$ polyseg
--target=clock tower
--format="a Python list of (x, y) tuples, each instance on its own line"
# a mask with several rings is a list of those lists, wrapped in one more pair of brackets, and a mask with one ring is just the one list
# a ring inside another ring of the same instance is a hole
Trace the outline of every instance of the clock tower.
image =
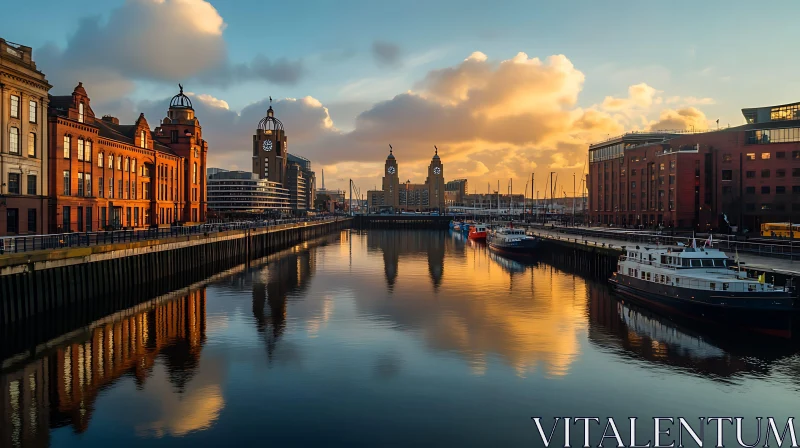
[(288, 143), (282, 122), (274, 116), (274, 112), (271, 104), (272, 100), (270, 96), (270, 105), (266, 116), (259, 123), (256, 133), (253, 137), (253, 172), (263, 179), (284, 184), (285, 180)]
[(400, 206), (399, 201), (399, 176), (397, 163), (393, 154), (393, 150), (390, 144), (390, 153), (386, 160), (384, 170), (383, 185), (383, 189), (385, 200), (385, 205), (393, 207), (396, 211)]
[(428, 182), (427, 180), (428, 189), (429, 205), (431, 209), (441, 209), (445, 207), (445, 186), (443, 168), (440, 158), (438, 155), (438, 148), (434, 145), (435, 153), (428, 169)]

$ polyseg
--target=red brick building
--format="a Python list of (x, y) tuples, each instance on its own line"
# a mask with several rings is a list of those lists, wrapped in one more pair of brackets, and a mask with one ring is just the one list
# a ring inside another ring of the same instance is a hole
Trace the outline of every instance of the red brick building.
[(800, 108), (799, 104), (742, 110), (749, 124), (721, 130), (689, 134), (661, 133), (632, 133), (590, 146), (587, 182), (589, 189), (589, 219), (591, 224), (653, 227), (660, 224), (666, 227), (701, 230), (716, 229), (727, 230), (728, 224), (756, 231), (766, 222), (800, 222)]
[(140, 228), (177, 222), (204, 222), (206, 214), (206, 160), (208, 147), (190, 101), (182, 91), (171, 100), (167, 116), (153, 132), (143, 114), (132, 125), (121, 125), (118, 119), (110, 116), (96, 117), (85, 88), (79, 83), (70, 96), (51, 96), (48, 120), (49, 146), (49, 232), (94, 231), (106, 228)]

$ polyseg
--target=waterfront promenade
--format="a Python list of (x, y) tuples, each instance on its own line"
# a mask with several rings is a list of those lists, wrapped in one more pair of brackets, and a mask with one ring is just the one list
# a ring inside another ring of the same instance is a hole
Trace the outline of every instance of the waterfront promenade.
[[(639, 244), (655, 247), (655, 239), (661, 246), (672, 245), (677, 241), (688, 242), (687, 238), (673, 238), (666, 236), (654, 235), (650, 233), (640, 235), (641, 241), (635, 241), (627, 240), (621, 237), (614, 238), (612, 232), (605, 232), (603, 236), (599, 236), (601, 231), (584, 228), (551, 228), (530, 227), (530, 233), (541, 238), (574, 242), (581, 244), (604, 248), (617, 249), (621, 252), (623, 246), (631, 246)], [(777, 273), (792, 276), (800, 276), (800, 260), (793, 261), (788, 258), (783, 258), (772, 256), (768, 256), (766, 250), (760, 255), (739, 249), (739, 260), (749, 270)], [(725, 241), (717, 241), (712, 239), (713, 247), (725, 251), (730, 258), (736, 256), (730, 248), (738, 244), (742, 246), (754, 243), (729, 243)], [(698, 247), (703, 245), (704, 239), (697, 238)]]

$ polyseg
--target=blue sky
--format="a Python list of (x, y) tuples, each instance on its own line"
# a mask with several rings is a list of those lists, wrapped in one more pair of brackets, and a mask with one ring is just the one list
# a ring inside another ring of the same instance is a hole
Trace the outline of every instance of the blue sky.
[[(519, 51), (544, 60), (551, 55), (563, 54), (585, 77), (573, 108), (589, 108), (602, 102), (606, 96), (626, 97), (630, 85), (645, 83), (660, 92), (658, 97), (707, 98), (698, 107), (710, 123), (719, 118), (722, 125), (742, 123), (740, 108), (793, 102), (800, 83), (795, 76), (800, 64), (789, 49), (795, 39), (800, 2), (708, 1), (704, 2), (590, 1), (539, 2), (514, 0), (497, 3), (452, 0), (392, 2), (359, 1), (303, 1), (209, 0), (225, 24), (219, 42), (230, 64), (248, 64), (258, 53), (274, 63), (281, 60), (302, 66), (302, 74), (291, 82), (274, 82), (259, 76), (206, 83), (200, 70), (177, 77), (160, 73), (117, 74), (131, 87), (117, 96), (102, 92), (97, 102), (110, 104), (123, 98), (133, 104), (173, 95), (176, 81), (182, 81), (188, 90), (224, 100), (234, 112), (267, 98), (300, 98), (311, 96), (327, 108), (335, 127), (346, 134), (355, 130), (355, 115), (407, 91), (420, 92), (420, 83), (429, 72), (459, 65), (472, 53), (480, 50), (493, 63), (513, 58)], [(78, 0), (67, 2), (44, 0), (33, 7), (0, 16), (1, 38), (40, 49), (49, 44), (62, 51), (69, 47), (69, 38), (82, 30), (82, 18), (95, 17), (101, 27), (120, 7), (132, 5), (158, 12), (159, 0)], [(180, 11), (190, 11), (203, 0), (162, 0), (173, 5), (168, 23), (174, 24), (178, 37), (187, 25)], [(69, 58), (55, 59), (52, 51), (34, 52), (35, 59), (48, 68), (48, 78), (58, 80), (60, 64), (69, 64)], [(393, 63), (381, 63), (372, 51), (376, 42), (390, 46), (398, 53)], [(65, 94), (76, 78), (84, 75), (79, 67), (70, 67), (70, 78), (56, 84), (55, 94)], [(165, 58), (156, 46), (130, 58)], [(658, 119), (658, 109), (638, 111), (649, 120)], [(635, 118), (621, 124), (625, 128), (640, 126), (643, 119)], [(363, 166), (364, 178), (380, 174), (372, 168)], [(333, 160), (322, 158), (322, 164), (335, 171)], [(539, 146), (539, 151), (558, 147), (552, 144)], [(204, 53), (198, 50), (191, 58), (204, 58)], [(414, 163), (423, 163), (415, 151)], [(422, 164), (412, 172), (422, 172)], [(315, 156), (314, 148), (305, 151)]]

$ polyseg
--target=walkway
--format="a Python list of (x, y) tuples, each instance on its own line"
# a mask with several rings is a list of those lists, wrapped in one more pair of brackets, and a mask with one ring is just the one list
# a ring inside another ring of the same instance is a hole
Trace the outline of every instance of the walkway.
[(78, 232), (59, 234), (21, 236), (0, 238), (0, 255), (53, 249), (83, 247), (129, 242), (156, 240), (183, 236), (214, 233), (231, 230), (237, 230), (275, 228), (306, 222), (332, 221), (337, 218), (329, 218), (269, 220), (249, 222), (210, 223), (193, 226), (177, 226), (166, 228), (162, 228), (100, 232)]
[[(748, 269), (800, 276), (800, 260), (796, 260), (792, 261), (787, 258), (779, 258), (739, 252), (739, 260)], [(606, 237), (602, 237), (595, 235), (577, 235), (570, 232), (576, 230), (575, 228), (561, 229), (548, 229), (532, 228), (530, 233), (545, 238), (566, 240), (589, 241), (590, 244), (600, 245), (604, 244), (609, 247), (616, 248), (638, 244), (646, 244), (651, 247), (656, 245), (650, 243), (631, 241), (627, 241), (623, 239)], [(721, 248), (712, 238), (713, 246), (721, 250), (727, 249)], [(703, 244), (703, 240), (697, 240), (698, 247)], [(729, 257), (734, 257), (734, 253), (730, 253), (726, 251)], [(665, 238), (665, 243), (669, 244), (669, 238)], [(723, 241), (723, 245), (728, 244)]]

